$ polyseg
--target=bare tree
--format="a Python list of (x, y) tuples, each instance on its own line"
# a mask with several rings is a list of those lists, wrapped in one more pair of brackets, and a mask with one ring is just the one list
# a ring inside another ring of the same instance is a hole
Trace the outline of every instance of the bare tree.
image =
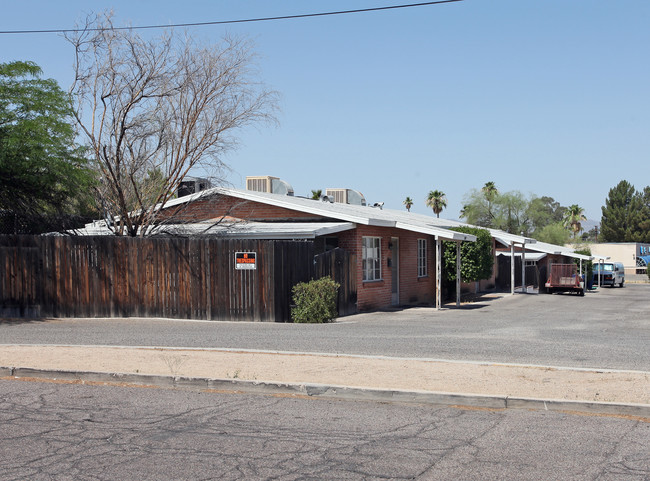
[(86, 136), (101, 177), (101, 184), (98, 193), (109, 224), (116, 235), (145, 236), (159, 220), (163, 208), (174, 195), (181, 181), (190, 171), (200, 168), (221, 176), (227, 167), (221, 159), (223, 154), (235, 146), (236, 141), (233, 135), (237, 129), (258, 121), (274, 121), (277, 93), (267, 90), (257, 79), (251, 45), (242, 38), (225, 37), (218, 45), (201, 45), (186, 33), (183, 37), (168, 31), (158, 38), (145, 39), (130, 29), (114, 29), (110, 13), (89, 18), (80, 32), (67, 36), (75, 50), (75, 80), (70, 90), (76, 103), (76, 119), (81, 130)]

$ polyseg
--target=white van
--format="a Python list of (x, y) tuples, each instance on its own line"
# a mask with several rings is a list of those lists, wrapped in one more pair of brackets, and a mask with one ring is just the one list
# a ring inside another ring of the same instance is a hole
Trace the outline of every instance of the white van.
[(595, 286), (599, 285), (599, 280), (601, 285), (608, 285), (612, 287), (618, 286), (623, 288), (625, 280), (625, 273), (623, 264), (619, 262), (609, 262), (605, 263), (593, 263), (593, 285)]

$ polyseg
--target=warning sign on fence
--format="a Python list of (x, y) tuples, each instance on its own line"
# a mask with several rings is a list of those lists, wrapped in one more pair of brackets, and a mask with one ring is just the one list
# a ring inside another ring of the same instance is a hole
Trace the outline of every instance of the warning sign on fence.
[(235, 252), (235, 270), (256, 270), (256, 252)]

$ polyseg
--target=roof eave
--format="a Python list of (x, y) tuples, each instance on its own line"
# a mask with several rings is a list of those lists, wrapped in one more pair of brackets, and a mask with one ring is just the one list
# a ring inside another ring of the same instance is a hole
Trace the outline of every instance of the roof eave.
[(396, 222), (394, 227), (413, 232), (435, 236), (443, 240), (454, 241), (464, 241), (475, 242), (477, 238), (473, 235), (454, 231), (448, 229), (413, 225), (400, 222)]

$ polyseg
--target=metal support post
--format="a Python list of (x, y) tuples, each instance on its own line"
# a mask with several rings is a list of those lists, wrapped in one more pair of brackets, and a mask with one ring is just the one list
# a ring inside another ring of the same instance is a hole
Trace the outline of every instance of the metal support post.
[(511, 245), (511, 294), (514, 295), (515, 291), (515, 263), (514, 246), (514, 242), (511, 242), (510, 247)]
[(457, 240), (456, 245), (456, 306), (460, 308), (461, 294), (460, 290), (461, 288), (461, 242)]
[(441, 309), (441, 266), (442, 248), (441, 239), (436, 235), (436, 309), (439, 310)]
[(522, 243), (522, 253), (521, 260), (522, 264), (521, 268), (522, 274), (522, 293), (526, 293), (527, 291), (526, 285), (525, 266), (525, 243)]

